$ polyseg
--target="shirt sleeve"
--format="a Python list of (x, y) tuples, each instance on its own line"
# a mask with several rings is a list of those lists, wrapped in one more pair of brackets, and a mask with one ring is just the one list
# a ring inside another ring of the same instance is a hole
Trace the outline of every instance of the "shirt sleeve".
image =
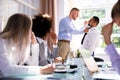
[(110, 56), (110, 59), (112, 63), (112, 65), (119, 74), (120, 74), (120, 56), (112, 43), (110, 44), (105, 48), (105, 52)]
[(37, 43), (38, 44), (33, 44), (32, 47), (32, 55), (33, 53), (32, 57), (33, 65), (37, 65), (38, 67), (39, 63), (39, 44)]
[(0, 49), (0, 76), (4, 76), (2, 77), (7, 76), (17, 76), (21, 75), (34, 74), (40, 74), (40, 68), (37, 66), (28, 66), (16, 65), (11, 62), (8, 57), (10, 57), (6, 54), (5, 50), (4, 46), (5, 47), (3, 42), (4, 41), (0, 40), (0, 46), (1, 44)]
[(84, 31), (85, 27), (83, 27), (79, 30), (75, 28), (74, 24), (71, 22), (67, 22), (65, 23), (64, 21), (64, 23), (66, 27), (66, 29), (69, 33), (74, 34), (80, 34), (84, 33)]

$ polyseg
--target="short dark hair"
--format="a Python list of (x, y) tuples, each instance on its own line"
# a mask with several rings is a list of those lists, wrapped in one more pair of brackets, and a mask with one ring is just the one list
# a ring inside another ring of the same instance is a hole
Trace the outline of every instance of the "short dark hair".
[(52, 27), (52, 19), (49, 17), (45, 17), (41, 14), (37, 14), (39, 15), (35, 15), (35, 18), (31, 21), (33, 21), (32, 30), (34, 33), (36, 37), (41, 37), (39, 38), (46, 36), (47, 33), (51, 31), (50, 30)]
[(74, 10), (79, 11), (79, 9), (75, 7), (73, 8), (72, 8), (70, 12)]
[(94, 20), (97, 24), (98, 26), (99, 22), (99, 18), (97, 16), (93, 16)]

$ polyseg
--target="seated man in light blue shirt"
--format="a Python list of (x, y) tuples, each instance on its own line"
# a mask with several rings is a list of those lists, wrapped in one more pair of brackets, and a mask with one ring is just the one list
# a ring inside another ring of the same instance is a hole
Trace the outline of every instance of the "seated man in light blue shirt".
[(102, 28), (102, 32), (105, 42), (107, 46), (105, 49), (105, 50), (108, 54), (110, 57), (110, 59), (112, 63), (113, 69), (114, 67), (116, 71), (120, 74), (120, 56), (114, 46), (112, 42), (111, 41), (111, 36), (113, 28), (113, 23), (116, 23), (119, 27), (120, 25), (120, 0), (118, 0), (118, 2), (114, 5), (111, 13), (112, 20), (113, 21), (109, 23)]

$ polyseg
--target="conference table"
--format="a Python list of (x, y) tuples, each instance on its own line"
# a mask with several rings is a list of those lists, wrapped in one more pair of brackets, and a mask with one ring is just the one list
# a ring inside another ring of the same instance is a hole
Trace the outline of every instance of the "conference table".
[[(97, 73), (95, 73), (91, 75), (91, 74), (88, 69), (84, 63), (83, 61), (82, 64), (83, 65), (78, 65), (79, 67), (73, 69), (69, 69), (68, 67), (69, 65), (70, 64), (66, 65), (66, 71), (57, 71), (57, 69), (54, 73), (50, 74), (46, 74), (42, 75), (44, 74), (38, 75), (24, 75), (11, 77), (7, 77), (0, 79), (1, 80), (120, 80), (120, 76), (118, 75), (117, 74), (115, 71), (111, 72), (110, 71), (109, 69), (104, 67), (104, 70), (103, 68)], [(106, 76), (105, 72), (106, 70), (109, 74), (110, 73), (110, 75), (107, 74)], [(109, 77), (113, 76), (113, 78), (109, 78)], [(114, 77), (113, 73), (114, 72), (115, 74), (115, 75)], [(101, 64), (103, 64), (102, 62)]]
[(70, 66), (69, 65), (71, 64), (68, 63), (66, 64), (65, 65), (66, 69), (62, 71), (61, 69), (61, 71), (57, 70), (53, 71), (55, 72), (51, 74), (47, 74), (35, 75), (24, 75), (11, 77), (7, 77), (0, 79), (1, 80), (93, 80), (92, 77), (89, 72), (85, 65), (82, 64), (82, 66), (79, 66), (75, 68), (71, 69), (69, 68)]
[(26, 75), (22, 76), (10, 77), (3, 78), (0, 80), (94, 80), (91, 78), (92, 77), (87, 74), (83, 75), (82, 76), (81, 71), (79, 68), (78, 71), (70, 73), (69, 72), (67, 73), (55, 73), (51, 74), (37, 75)]

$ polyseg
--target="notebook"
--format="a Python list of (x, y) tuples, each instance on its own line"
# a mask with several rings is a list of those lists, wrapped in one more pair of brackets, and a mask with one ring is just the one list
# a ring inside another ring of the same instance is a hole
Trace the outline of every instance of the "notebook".
[(88, 54), (86, 55), (90, 54), (90, 51), (88, 51), (84, 49), (82, 49), (82, 57), (85, 64), (87, 68), (90, 72), (90, 73), (94, 73), (92, 77), (92, 78), (98, 80), (96, 79), (100, 79), (104, 80), (102, 79), (109, 80), (120, 80), (120, 75), (112, 68), (99, 68), (97, 65), (97, 64), (92, 56), (87, 56), (84, 54)]

